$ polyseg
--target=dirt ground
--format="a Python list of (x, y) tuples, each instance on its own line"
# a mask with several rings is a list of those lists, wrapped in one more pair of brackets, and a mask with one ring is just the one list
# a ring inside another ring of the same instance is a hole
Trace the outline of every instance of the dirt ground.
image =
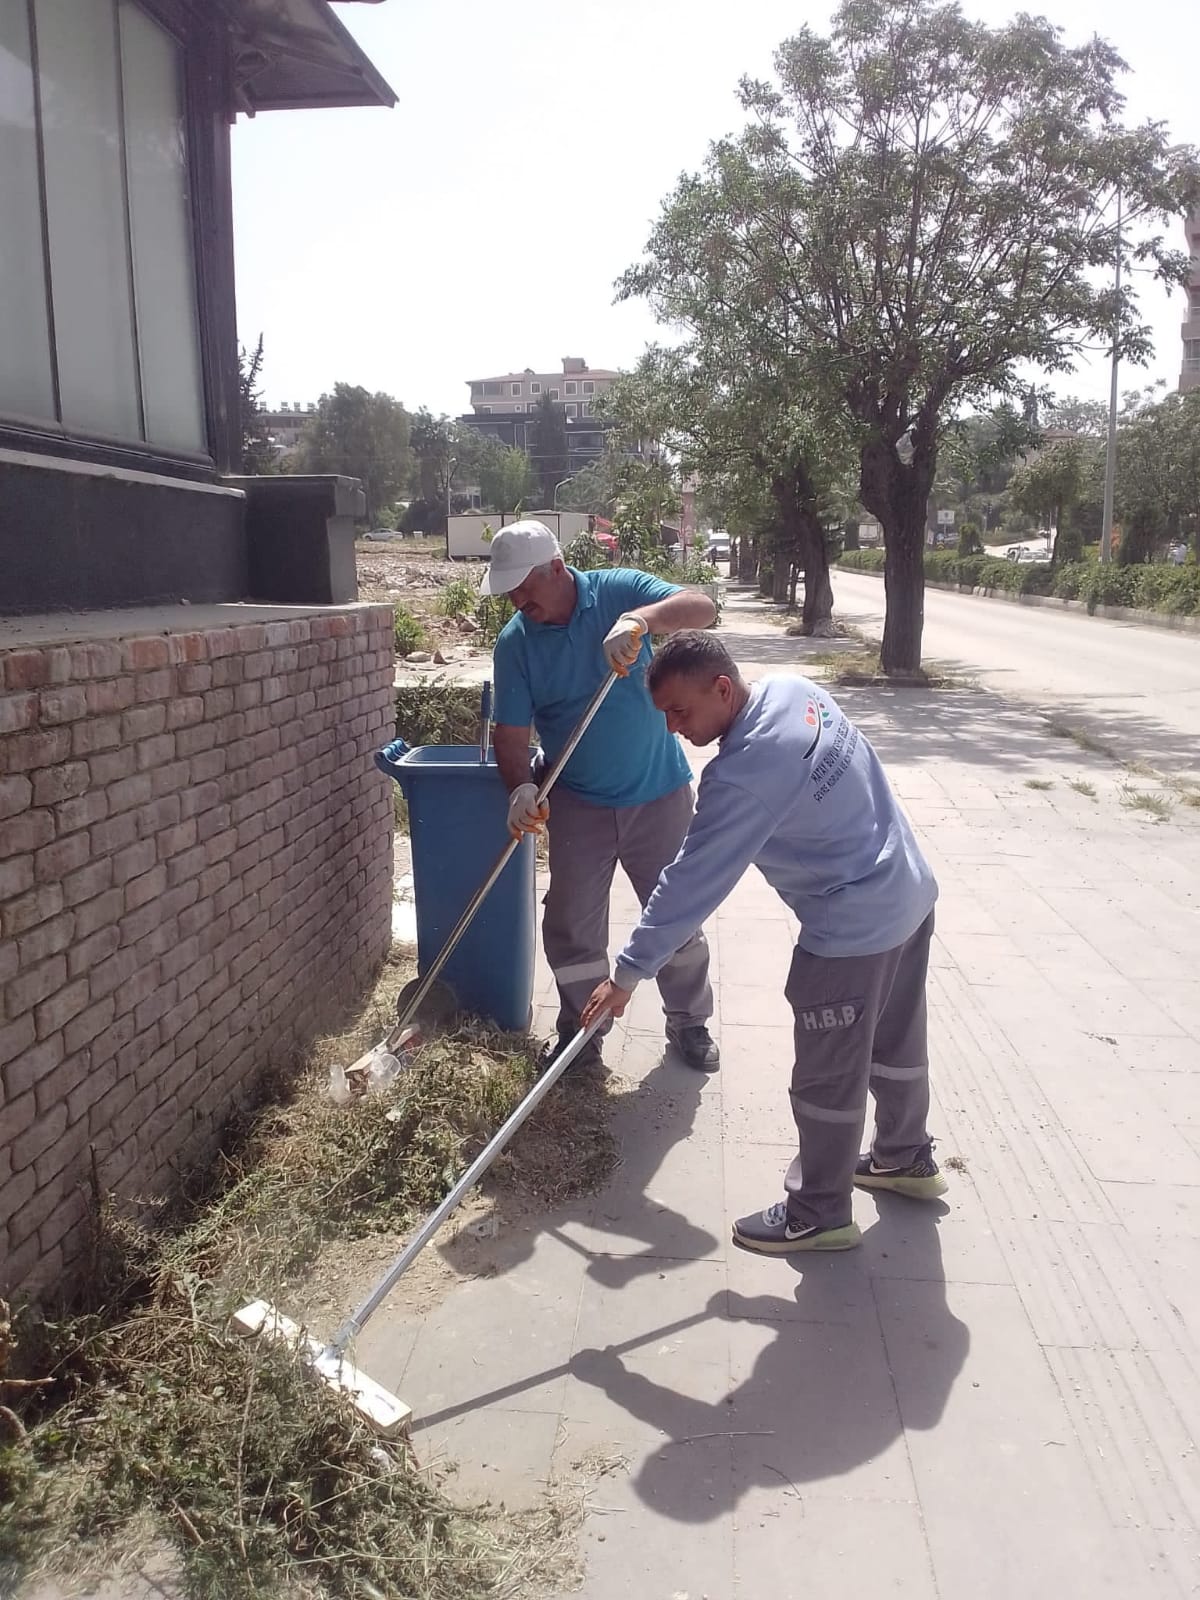
[(444, 557), (440, 540), (413, 539), (390, 542), (357, 541), (356, 548), (360, 600), (402, 606), (419, 619), (428, 637), (426, 653), (445, 657), (435, 665), (466, 665), (490, 655), (490, 648), (480, 648), (473, 640), (474, 629), (461, 620), (444, 615), (437, 604), (447, 583), (460, 579), (475, 587), (481, 574), (478, 564), (451, 563)]

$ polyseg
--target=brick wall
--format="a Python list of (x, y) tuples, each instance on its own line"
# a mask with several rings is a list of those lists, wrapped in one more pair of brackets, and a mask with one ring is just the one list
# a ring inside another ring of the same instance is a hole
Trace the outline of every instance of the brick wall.
[(366, 606), (265, 623), (0, 652), (0, 1294), (60, 1280), (84, 1243), (89, 1147), (107, 1187), (130, 1197), (162, 1191), (179, 1168), (206, 1157), (228, 1112), (267, 1065), (291, 1058), (369, 981), (390, 943), (392, 792), (369, 758), (394, 733), (392, 612)]

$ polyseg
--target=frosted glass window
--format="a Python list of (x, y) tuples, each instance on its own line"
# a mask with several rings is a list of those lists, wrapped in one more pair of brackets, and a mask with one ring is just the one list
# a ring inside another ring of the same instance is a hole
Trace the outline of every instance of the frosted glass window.
[(0, 0), (0, 411), (36, 420), (54, 419), (55, 414), (40, 203), (35, 96), (26, 0)]
[(35, 0), (41, 94), (47, 214), (62, 422), (70, 428), (129, 439), (142, 437), (136, 366), (121, 131), (115, 11), (111, 0)]
[(146, 436), (152, 444), (197, 452), (205, 447), (205, 432), (192, 253), (187, 158), (183, 119), (182, 52), (173, 38), (127, 0), (121, 0), (120, 29), (124, 92), (126, 153), (138, 333)]

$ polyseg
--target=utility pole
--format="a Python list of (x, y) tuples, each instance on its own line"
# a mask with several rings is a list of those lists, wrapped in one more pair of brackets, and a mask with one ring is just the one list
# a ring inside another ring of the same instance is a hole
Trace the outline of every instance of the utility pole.
[(1115, 270), (1115, 290), (1116, 304), (1114, 314), (1111, 379), (1100, 556), (1102, 564), (1112, 560), (1112, 546), (1117, 434), (1119, 349), (1121, 329), (1122, 219), (1122, 196), (1119, 188), (1117, 194), (1117, 236)]
[(456, 458), (451, 457), (448, 461), (446, 483), (446, 559), (450, 560), (449, 537), (449, 523), (451, 512), (452, 496), (451, 491), (452, 481), (457, 462)]

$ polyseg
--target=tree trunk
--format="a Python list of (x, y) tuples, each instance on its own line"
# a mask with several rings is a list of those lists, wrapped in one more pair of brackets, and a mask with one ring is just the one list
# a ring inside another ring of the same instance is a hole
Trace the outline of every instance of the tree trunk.
[(740, 581), (753, 582), (756, 576), (758, 562), (756, 542), (744, 536), (739, 542), (739, 556), (737, 572)]
[(878, 437), (863, 446), (860, 465), (860, 495), (863, 504), (877, 516), (884, 533), (886, 613), (880, 663), (886, 675), (912, 675), (920, 672), (923, 625), (924, 574), (924, 542), (928, 503), (936, 466), (936, 448), (932, 440), (915, 440), (911, 462), (903, 464), (892, 442)]
[(791, 562), (790, 553), (784, 548), (774, 553), (770, 579), (770, 597), (776, 604), (787, 605)]
[(794, 461), (789, 468), (776, 474), (771, 481), (772, 494), (778, 510), (791, 560), (803, 570), (805, 589), (802, 623), (803, 633), (821, 636), (833, 635), (832, 610), (833, 599), (829, 575), (828, 553), (823, 526), (816, 512), (817, 497), (813, 483), (803, 462)]
[(805, 569), (805, 592), (802, 618), (806, 634), (819, 637), (832, 637), (835, 631), (832, 617), (833, 597), (826, 547), (823, 537), (820, 542), (821, 559), (810, 563)]

